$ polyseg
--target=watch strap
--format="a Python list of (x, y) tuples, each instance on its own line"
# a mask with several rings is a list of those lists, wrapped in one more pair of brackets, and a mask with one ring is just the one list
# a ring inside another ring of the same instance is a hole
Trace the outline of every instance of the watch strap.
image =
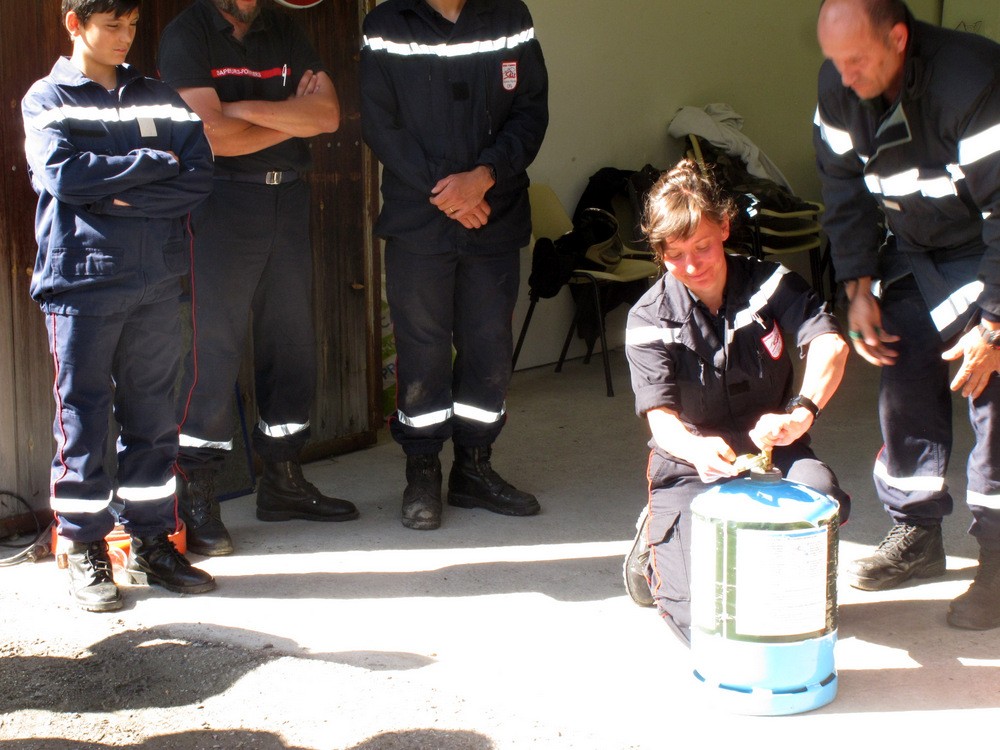
[(988, 345), (995, 349), (1000, 349), (1000, 330), (994, 330), (987, 328), (980, 323), (977, 327), (982, 338)]
[(819, 418), (822, 411), (815, 402), (805, 396), (797, 395), (790, 399), (786, 407), (786, 413), (790, 413), (799, 407), (805, 408), (813, 414), (814, 420)]

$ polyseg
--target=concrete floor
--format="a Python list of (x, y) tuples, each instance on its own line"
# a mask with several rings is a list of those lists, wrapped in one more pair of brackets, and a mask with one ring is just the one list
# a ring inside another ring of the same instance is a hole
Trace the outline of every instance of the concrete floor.
[[(693, 746), (873, 747), (890, 742), (913, 748), (929, 747), (944, 735), (991, 747), (1000, 723), (1000, 630), (980, 633), (951, 630), (944, 621), (948, 601), (968, 587), (977, 548), (966, 534), (969, 515), (962, 502), (944, 527), (950, 568), (946, 577), (877, 595), (839, 586), (838, 698), (824, 708), (788, 717), (750, 717), (722, 712), (692, 676), (692, 658), (650, 609), (637, 608), (624, 594), (619, 570), (645, 496), (646, 424), (634, 416), (624, 356), (614, 352), (615, 398), (605, 397), (600, 360), (569, 362), (561, 375), (546, 367), (516, 372), (509, 400), (510, 418), (493, 460), (501, 473), (538, 495), (544, 511), (535, 518), (519, 519), (447, 507), (442, 528), (434, 532), (407, 531), (398, 521), (405, 460), (391, 443), (307, 466), (307, 475), (324, 490), (354, 499), (363, 515), (348, 524), (260, 523), (253, 518), (253, 496), (227, 501), (222, 509), (239, 551), (231, 557), (198, 561), (219, 579), (217, 593), (192, 598), (130, 586), (125, 610), (108, 616), (78, 612), (67, 604), (62, 575), (51, 561), (0, 570), (0, 623), (4, 642), (70, 639), (82, 654), (116, 633), (149, 631), (159, 638), (195, 638), (272, 656), (229, 683), (133, 707), (128, 716), (146, 730), (142, 748), (171, 747), (145, 712), (171, 707), (171, 736), (205, 737), (204, 747), (387, 748), (584, 748), (591, 750)], [(841, 534), (841, 563), (867, 553), (888, 530), (888, 519), (873, 500), (869, 468), (880, 442), (874, 417), (875, 371), (852, 355), (845, 384), (814, 430), (815, 446), (854, 497), (854, 516)], [(957, 403), (959, 434), (949, 484), (960, 501), (964, 491), (963, 466), (969, 442), (962, 403)], [(0, 716), (0, 747), (45, 747), (18, 743), (29, 725), (21, 709)], [(121, 719), (94, 710), (77, 713), (80, 726)], [(51, 719), (42, 701), (30, 707), (36, 728)]]

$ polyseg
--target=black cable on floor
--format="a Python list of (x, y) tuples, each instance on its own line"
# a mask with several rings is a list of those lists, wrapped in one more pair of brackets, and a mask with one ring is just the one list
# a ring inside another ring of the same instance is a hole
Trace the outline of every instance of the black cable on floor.
[(21, 548), (18, 553), (10, 557), (0, 559), (0, 567), (11, 566), (26, 561), (36, 561), (47, 556), (51, 551), (48, 542), (41, 542), (51, 528), (52, 522), (42, 528), (37, 516), (27, 501), (15, 493), (5, 490), (0, 490), (0, 497), (6, 496), (12, 498), (23, 506), (31, 517), (35, 520), (36, 534), (32, 541), (26, 546), (19, 544), (12, 544), (0, 541), (0, 547), (15, 548)]

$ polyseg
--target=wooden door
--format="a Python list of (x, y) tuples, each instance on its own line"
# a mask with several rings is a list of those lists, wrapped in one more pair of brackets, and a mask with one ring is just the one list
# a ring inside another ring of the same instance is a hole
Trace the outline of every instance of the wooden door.
[[(376, 205), (377, 175), (374, 162), (361, 142), (358, 82), (361, 19), (375, 0), (324, 0), (314, 7), (287, 11), (303, 26), (330, 69), (341, 100), (342, 122), (338, 132), (311, 140), (314, 168), (310, 178), (313, 195), (311, 224), (314, 260), (314, 302), (318, 352), (318, 394), (312, 417), (312, 438), (305, 455), (307, 461), (373, 444), (381, 421), (379, 337), (380, 265), (370, 230)], [(26, 174), (19, 101), (32, 82), (48, 72), (57, 54), (69, 54), (70, 46), (58, 15), (58, 0), (21, 3), (0, 27), (0, 81), (4, 106), (0, 116), (0, 143), (4, 168), (0, 177), (0, 258), (10, 275), (0, 289), (0, 490), (18, 494), (43, 515), (48, 508), (48, 468), (52, 452), (52, 367), (47, 350), (44, 318), (27, 292), (36, 249), (33, 233), (35, 198)], [(141, 7), (140, 28), (128, 61), (154, 76), (157, 41), (164, 26), (192, 0), (147, 0)], [(248, 367), (240, 383), (241, 399), (251, 427), (255, 410)], [(0, 507), (0, 530), (18, 523), (16, 505), (5, 500)]]

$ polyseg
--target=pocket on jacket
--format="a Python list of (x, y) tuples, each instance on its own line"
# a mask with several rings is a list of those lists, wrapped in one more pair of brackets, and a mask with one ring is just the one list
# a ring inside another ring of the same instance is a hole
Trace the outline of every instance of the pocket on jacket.
[(120, 248), (68, 247), (63, 247), (52, 250), (52, 266), (55, 273), (66, 280), (73, 280), (114, 276), (122, 270), (125, 263), (124, 250)]

